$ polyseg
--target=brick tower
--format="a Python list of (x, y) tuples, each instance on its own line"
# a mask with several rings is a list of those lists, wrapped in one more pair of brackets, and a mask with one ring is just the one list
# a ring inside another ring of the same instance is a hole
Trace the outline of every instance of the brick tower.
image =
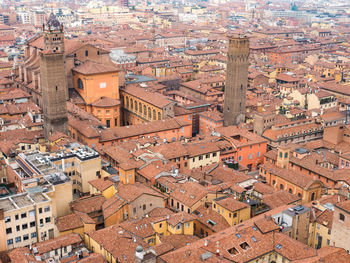
[(64, 32), (63, 31), (63, 27), (56, 18), (54, 14), (51, 14), (46, 25), (43, 25), (44, 44), (44, 48), (40, 55), (40, 68), (42, 100), (44, 119), (45, 138), (48, 138), (53, 132), (58, 131), (68, 134), (68, 122), (66, 102), (68, 98), (68, 93), (65, 68)]
[(229, 37), (229, 45), (227, 57), (227, 65), (226, 82), (223, 114), (224, 112), (224, 126), (237, 125), (245, 120), (246, 91), (248, 82), (248, 68), (249, 46), (249, 39), (244, 35), (235, 35)]

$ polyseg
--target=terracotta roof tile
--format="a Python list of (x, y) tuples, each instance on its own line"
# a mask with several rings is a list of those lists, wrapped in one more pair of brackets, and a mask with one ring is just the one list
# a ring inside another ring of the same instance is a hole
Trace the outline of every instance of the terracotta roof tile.
[[(222, 215), (211, 209), (211, 207), (207, 208), (204, 205), (198, 208), (197, 208), (195, 213), (194, 213), (196, 216), (196, 220), (200, 222), (207, 227), (215, 232), (217, 232), (221, 231), (230, 227), (229, 223), (226, 220)], [(215, 225), (209, 223), (209, 220), (215, 223)]]
[(261, 167), (268, 172), (296, 185), (304, 189), (308, 188), (314, 181), (312, 178), (306, 175), (297, 172), (297, 171), (286, 169), (281, 168), (274, 165), (270, 163), (266, 163), (261, 166)]
[[(139, 245), (143, 246), (144, 251), (150, 247), (142, 239), (127, 232), (122, 228), (118, 225), (114, 225), (109, 227), (96, 231), (88, 233), (89, 236), (94, 240), (102, 247), (112, 254), (112, 256), (118, 259), (118, 262), (125, 263), (134, 261), (134, 256), (136, 248)], [(114, 245), (118, 243), (118, 246)]]
[(81, 212), (84, 213), (90, 213), (101, 210), (102, 208), (102, 206), (105, 201), (106, 200), (104, 196), (100, 195), (96, 195), (94, 196), (90, 196), (79, 198), (73, 202), (71, 204), (72, 209), (75, 211)]
[(172, 101), (171, 101), (161, 94), (157, 92), (155, 92), (149, 89), (143, 88), (137, 85), (132, 84), (134, 85), (127, 85), (124, 90), (121, 91), (124, 92), (147, 102), (159, 108), (163, 108), (172, 103)]
[(114, 195), (106, 201), (102, 206), (103, 213), (104, 219), (106, 219), (110, 217), (112, 215), (118, 212), (127, 202), (121, 198), (117, 195)]
[(98, 74), (114, 72), (118, 72), (120, 70), (119, 69), (113, 66), (99, 63), (88, 60), (86, 61), (80, 65), (73, 68), (72, 70), (79, 73), (86, 75)]
[(115, 99), (107, 97), (102, 97), (96, 100), (97, 101), (92, 102), (92, 106), (97, 107), (113, 107), (119, 105), (120, 105), (120, 100)]
[(348, 201), (344, 201), (336, 204), (337, 207), (347, 212), (348, 213), (350, 213), (350, 200), (346, 200)]
[(106, 129), (101, 131), (100, 142), (110, 141), (115, 140), (119, 140), (125, 138), (133, 137), (138, 136), (144, 136), (148, 134), (153, 133), (174, 129), (180, 129), (181, 127), (190, 126), (191, 124), (185, 121), (179, 120), (175, 118), (169, 118), (169, 119), (153, 121), (150, 123), (138, 124), (129, 126), (110, 128), (112, 129)]
[(41, 242), (33, 244), (33, 247), (36, 247), (39, 255), (43, 255), (43, 254), (48, 252), (53, 251), (62, 247), (76, 244), (83, 243), (83, 241), (79, 234), (73, 233), (65, 235), (61, 236), (60, 236), (56, 238)]
[(59, 217), (57, 219), (56, 225), (58, 229), (59, 232), (62, 232), (75, 229), (78, 228), (83, 227), (83, 224), (80, 217), (76, 214), (73, 213), (65, 216)]
[(188, 181), (184, 183), (176, 185), (176, 189), (174, 189), (174, 191), (169, 194), (171, 198), (173, 198), (177, 200), (185, 205), (189, 207), (191, 207), (203, 198), (208, 194), (207, 190), (204, 187), (197, 183)]
[(89, 181), (88, 183), (101, 192), (105, 190), (114, 184), (108, 177), (104, 177), (106, 178), (101, 178)]
[(232, 212), (234, 212), (242, 209), (247, 208), (250, 206), (242, 202), (236, 200), (231, 196), (228, 197), (224, 198), (223, 197), (218, 199), (219, 200), (214, 200), (216, 203)]
[(262, 197), (262, 201), (272, 209), (283, 205), (292, 204), (297, 202), (300, 201), (301, 198), (300, 198), (293, 194), (289, 193), (285, 191), (279, 191), (271, 194), (267, 194)]
[(165, 198), (165, 197), (161, 195), (161, 194), (149, 187), (141, 183), (137, 182), (134, 184), (129, 184), (123, 185), (125, 184), (119, 184), (118, 187), (117, 194), (122, 198), (128, 202), (131, 202), (142, 195), (145, 194), (156, 196), (161, 198)]

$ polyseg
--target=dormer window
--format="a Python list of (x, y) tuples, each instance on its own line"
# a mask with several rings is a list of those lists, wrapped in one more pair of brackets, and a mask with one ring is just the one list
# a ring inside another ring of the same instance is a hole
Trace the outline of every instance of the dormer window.
[(247, 242), (243, 242), (245, 243), (240, 244), (240, 247), (245, 250), (249, 248), (250, 248), (250, 247)]

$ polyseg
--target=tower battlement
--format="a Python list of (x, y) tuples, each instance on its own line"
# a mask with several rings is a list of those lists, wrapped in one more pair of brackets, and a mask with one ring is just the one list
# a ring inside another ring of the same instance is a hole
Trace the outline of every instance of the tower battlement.
[(59, 131), (68, 134), (68, 117), (66, 104), (68, 97), (68, 91), (66, 78), (65, 61), (64, 36), (63, 26), (59, 22), (53, 14), (51, 14), (46, 25), (43, 25), (44, 49), (40, 54), (40, 64), (41, 84), (42, 100), (44, 120), (45, 135), (47, 139), (53, 132)]

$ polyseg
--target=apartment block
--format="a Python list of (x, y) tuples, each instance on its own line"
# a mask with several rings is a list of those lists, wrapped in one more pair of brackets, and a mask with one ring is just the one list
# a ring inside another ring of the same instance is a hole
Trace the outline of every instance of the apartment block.
[(31, 245), (31, 244), (53, 238), (57, 235), (57, 231), (55, 227), (52, 211), (52, 200), (44, 193), (37, 193), (31, 194), (25, 193), (10, 196), (0, 199), (0, 236), (2, 237), (0, 240), (0, 251)]

